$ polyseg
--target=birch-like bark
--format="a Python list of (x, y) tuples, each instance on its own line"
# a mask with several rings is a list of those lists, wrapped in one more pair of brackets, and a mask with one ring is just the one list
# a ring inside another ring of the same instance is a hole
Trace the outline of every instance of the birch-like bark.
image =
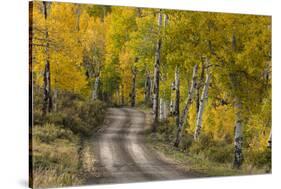
[(92, 98), (93, 100), (97, 100), (98, 98), (98, 91), (100, 78), (98, 73), (98, 76), (96, 76), (94, 84)]
[(163, 121), (164, 119), (164, 101), (161, 97), (160, 100), (160, 104), (159, 113), (159, 117), (160, 121)]
[(200, 91), (202, 87), (204, 80), (205, 65), (203, 61), (202, 64), (200, 76), (197, 81), (196, 90), (196, 111), (198, 115), (200, 104)]
[(168, 115), (167, 110), (167, 104), (166, 100), (164, 100), (163, 105), (163, 120), (166, 121), (167, 119), (167, 113)]
[(43, 4), (43, 9), (44, 17), (46, 25), (45, 32), (45, 39), (46, 41), (45, 52), (46, 57), (44, 71), (43, 77), (44, 77), (43, 91), (44, 89), (43, 98), (43, 109), (42, 107), (43, 117), (48, 111), (49, 113), (52, 109), (52, 105), (51, 90), (51, 82), (50, 75), (51, 77), (50, 68), (50, 64), (49, 45), (49, 41), (48, 43), (49, 36), (47, 24), (48, 13), (47, 10), (48, 3), (44, 1)]
[(170, 116), (173, 116), (174, 114), (174, 103), (173, 99), (171, 99), (169, 107), (169, 112)]
[(198, 67), (196, 64), (193, 69), (193, 71), (191, 83), (189, 89), (188, 94), (182, 114), (178, 125), (177, 126), (176, 139), (174, 145), (176, 147), (178, 147), (180, 143), (182, 135), (183, 126), (186, 124), (188, 112), (193, 98), (195, 88), (196, 90), (197, 81), (196, 83), (197, 77), (197, 73)]
[(202, 118), (204, 110), (205, 101), (208, 97), (208, 90), (211, 77), (211, 75), (209, 74), (207, 74), (206, 79), (202, 93), (200, 101), (199, 111), (198, 112), (196, 120), (196, 126), (194, 136), (194, 140), (198, 140), (199, 138), (200, 132), (201, 134), (202, 124)]
[[(236, 96), (234, 99), (235, 117), (235, 124), (234, 143), (234, 158), (233, 167), (236, 168), (240, 168), (242, 164), (243, 160), (242, 146), (243, 140), (243, 129), (242, 110), (242, 106), (241, 99)], [(233, 91), (239, 90), (240, 86), (239, 87), (239, 82), (237, 73), (234, 71), (230, 73), (229, 72), (229, 76)], [(234, 54), (237, 50), (237, 42), (235, 33), (233, 33), (232, 38), (232, 50)], [(235, 63), (234, 61), (233, 64)]]
[(171, 95), (169, 108), (169, 112), (170, 116), (173, 116), (174, 115), (175, 105), (174, 99), (175, 100), (173, 96), (175, 89), (175, 83), (174, 80), (171, 84)]
[(162, 14), (160, 9), (158, 20), (158, 32), (159, 36), (157, 41), (155, 55), (154, 74), (154, 88), (153, 93), (154, 91), (153, 98), (153, 111), (154, 117), (153, 132), (156, 132), (157, 128), (157, 124), (159, 115), (159, 88), (160, 66), (160, 59), (161, 41), (161, 35), (160, 37), (161, 32), (162, 20)]
[(234, 145), (234, 159), (233, 166), (236, 168), (240, 168), (241, 164), (242, 166), (243, 156), (242, 151), (243, 133), (243, 125), (241, 115), (241, 108), (242, 106), (240, 100), (237, 98), (236, 98), (234, 103), (235, 113), (235, 128)]
[(175, 106), (174, 113), (176, 120), (176, 125), (179, 125), (180, 115), (178, 114), (180, 114), (179, 110), (180, 102), (180, 82), (179, 71), (178, 67), (176, 67), (175, 74), (175, 90), (176, 94), (175, 101)]
[(164, 14), (164, 28), (166, 28), (167, 27), (169, 18), (167, 14)]

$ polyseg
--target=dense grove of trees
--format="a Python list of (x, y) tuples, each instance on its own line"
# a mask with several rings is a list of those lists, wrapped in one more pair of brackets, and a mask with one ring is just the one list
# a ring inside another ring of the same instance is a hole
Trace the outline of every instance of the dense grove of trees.
[(157, 132), (157, 123), (175, 119), (174, 146), (178, 147), (183, 137), (188, 134), (194, 137), (194, 142), (198, 141), (202, 135), (207, 135), (218, 141), (223, 140), (233, 144), (234, 167), (240, 168), (244, 158), (244, 148), (252, 153), (265, 151), (271, 144), (271, 17), (261, 16), (169, 10), (102, 6), (61, 3), (37, 2), (33, 4), (32, 43), (32, 76), (34, 83), (34, 93), (43, 93), (42, 104), (43, 116), (50, 112), (59, 110), (57, 98), (66, 91), (84, 96), (93, 100), (98, 99), (111, 104), (134, 106), (143, 104), (152, 109), (154, 117), (153, 132)]

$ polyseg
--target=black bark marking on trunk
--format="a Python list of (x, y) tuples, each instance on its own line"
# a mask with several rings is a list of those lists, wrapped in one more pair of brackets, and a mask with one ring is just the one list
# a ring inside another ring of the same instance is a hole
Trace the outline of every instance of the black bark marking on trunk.
[[(43, 116), (45, 116), (47, 112), (51, 112), (52, 108), (52, 104), (51, 89), (51, 76), (50, 69), (49, 44), (48, 38), (49, 38), (48, 28), (46, 24), (45, 38), (46, 42), (45, 52), (46, 54), (46, 60), (44, 70), (44, 87), (43, 102), (43, 106), (42, 110)], [(43, 1), (43, 8), (45, 23), (47, 24), (48, 13), (47, 10), (48, 2)]]
[(162, 42), (160, 34), (161, 35), (162, 16), (161, 9), (159, 13), (158, 24), (158, 31), (159, 35), (156, 46), (155, 58), (154, 71), (154, 87), (153, 94), (154, 92), (153, 99), (153, 106), (154, 122), (152, 130), (154, 132), (156, 132), (158, 123), (159, 113), (159, 88), (160, 66), (160, 58), (161, 44)]
[(184, 108), (182, 112), (182, 114), (178, 124), (177, 125), (176, 138), (174, 144), (175, 147), (178, 147), (180, 143), (182, 136), (182, 134), (183, 128), (186, 123), (187, 116), (188, 114), (189, 108), (192, 102), (194, 91), (196, 89), (197, 81), (196, 83), (197, 77), (197, 70), (198, 68), (196, 64), (193, 69), (193, 72), (191, 82), (189, 88), (188, 94)]

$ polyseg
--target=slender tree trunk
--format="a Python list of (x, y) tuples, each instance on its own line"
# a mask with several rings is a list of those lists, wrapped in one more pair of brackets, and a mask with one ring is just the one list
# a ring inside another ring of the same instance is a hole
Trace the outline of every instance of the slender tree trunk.
[(207, 74), (206, 79), (202, 93), (200, 101), (199, 111), (198, 112), (196, 120), (196, 126), (194, 136), (194, 140), (198, 140), (199, 138), (200, 132), (201, 134), (202, 124), (202, 118), (204, 110), (205, 100), (206, 99), (208, 98), (208, 90), (211, 77), (211, 75), (209, 74)]
[(53, 102), (53, 111), (56, 112), (57, 112), (58, 108), (57, 97), (58, 99), (58, 92), (57, 88), (54, 89)]
[[(241, 166), (243, 162), (242, 143), (243, 145), (243, 128), (242, 109), (242, 105), (241, 100), (240, 98), (236, 96), (234, 99), (235, 117), (235, 124), (234, 143), (234, 158), (233, 167), (239, 169)], [(234, 70), (233, 72), (229, 74), (230, 81), (234, 92), (240, 89), (240, 87), (237, 72)], [(234, 54), (237, 50), (237, 42), (235, 33), (233, 33), (232, 38), (232, 48)], [(234, 60), (233, 63), (234, 64), (235, 64)]]
[(136, 68), (134, 65), (132, 68), (132, 80), (131, 95), (131, 107), (134, 107), (135, 105), (136, 90)]
[(171, 95), (169, 108), (169, 112), (172, 117), (174, 115), (175, 105), (174, 99), (173, 96), (175, 89), (175, 83), (174, 80), (171, 84)]
[(167, 107), (166, 102), (163, 98), (160, 98), (160, 107), (159, 118), (161, 122), (166, 121), (167, 117), (167, 109), (166, 111)]
[(169, 107), (169, 113), (172, 117), (174, 114), (174, 103), (173, 99), (171, 99)]
[(204, 81), (204, 76), (205, 72), (204, 74), (205, 66), (203, 61), (202, 64), (200, 76), (200, 78), (198, 78), (196, 90), (196, 111), (198, 115), (200, 104), (200, 91), (202, 87), (202, 85)]
[(165, 122), (167, 119), (167, 104), (166, 100), (164, 100), (163, 105), (163, 118)]
[(46, 42), (45, 51), (46, 57), (43, 78), (44, 76), (44, 82), (43, 89), (44, 87), (43, 100), (43, 109), (42, 107), (43, 116), (47, 114), (46, 113), (51, 111), (52, 110), (52, 106), (51, 89), (51, 79), (50, 67), (49, 43), (48, 41), (49, 37), (48, 29), (47, 24), (48, 13), (47, 12), (47, 2), (44, 1), (43, 3), (43, 7), (44, 17), (46, 25), (45, 38)]
[(125, 84), (121, 83), (121, 105), (124, 105), (124, 85)]
[(145, 86), (145, 99), (144, 99), (146, 104), (151, 104), (151, 79), (148, 73), (147, 73), (146, 77)]
[(166, 28), (167, 27), (169, 18), (167, 14), (164, 14), (164, 28)]
[(177, 126), (176, 139), (174, 145), (176, 147), (178, 147), (180, 143), (182, 135), (182, 131), (185, 124), (186, 124), (188, 112), (191, 104), (192, 104), (192, 101), (194, 93), (194, 89), (196, 89), (197, 82), (196, 84), (197, 76), (197, 72), (198, 68), (196, 64), (193, 69), (193, 71), (191, 83), (189, 89), (188, 94), (184, 108), (182, 113), (181, 118), (178, 125)]
[(233, 164), (234, 168), (240, 168), (241, 164), (242, 166), (243, 156), (242, 151), (243, 133), (243, 125), (241, 115), (241, 109), (242, 105), (239, 99), (237, 98), (236, 98), (234, 103), (235, 113), (235, 128), (234, 145), (235, 148), (234, 153), (234, 160)]
[(160, 104), (159, 113), (159, 117), (160, 121), (163, 121), (164, 119), (164, 102), (162, 98), (160, 98)]
[(175, 74), (175, 90), (176, 94), (175, 101), (175, 106), (174, 113), (176, 120), (176, 125), (179, 125), (180, 117), (179, 107), (180, 105), (180, 82), (179, 71), (178, 67), (176, 67)]
[(100, 77), (98, 76), (100, 75), (96, 76), (93, 88), (92, 99), (93, 100), (97, 100), (98, 98), (98, 92)]
[(154, 71), (154, 84), (153, 105), (154, 121), (153, 128), (153, 132), (156, 132), (159, 113), (159, 88), (160, 70), (160, 59), (161, 41), (161, 30), (162, 20), (162, 16), (161, 9), (159, 13), (158, 24), (158, 31), (159, 35), (156, 46), (155, 58)]

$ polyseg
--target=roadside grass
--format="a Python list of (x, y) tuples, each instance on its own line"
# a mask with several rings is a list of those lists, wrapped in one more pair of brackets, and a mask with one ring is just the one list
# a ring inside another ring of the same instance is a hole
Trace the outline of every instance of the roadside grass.
[[(178, 148), (174, 147), (173, 145), (175, 134), (175, 127), (172, 118), (166, 122), (159, 123), (157, 133), (151, 133), (151, 129), (146, 129), (145, 135), (148, 146), (154, 151), (170, 161), (175, 163), (184, 170), (196, 173), (201, 177), (228, 176), (263, 174), (270, 173), (271, 171), (271, 163), (270, 158), (271, 151), (265, 151), (261, 153), (256, 153), (250, 150), (252, 149), (244, 149), (244, 153), (245, 159), (244, 163), (240, 169), (235, 169), (232, 167), (233, 157), (233, 145), (231, 141), (215, 141), (210, 136), (202, 134), (200, 141), (195, 143), (193, 140), (193, 136), (185, 133), (182, 138), (182, 142)], [(151, 114), (147, 109), (141, 109), (146, 113), (147, 123), (151, 125), (152, 121)]]
[[(74, 185), (82, 184), (83, 180), (79, 176), (79, 156), (78, 152), (79, 146), (79, 141), (77, 136), (70, 134), (67, 130), (63, 130), (55, 125), (48, 125), (41, 127), (36, 127), (34, 132), (33, 141), (33, 186), (36, 188), (41, 187), (52, 187)], [(42, 141), (40, 137), (43, 136), (46, 130), (49, 131), (49, 130), (53, 131), (55, 135), (49, 134), (46, 136), (55, 136), (47, 140), (43, 137)], [(66, 133), (69, 135), (66, 137), (62, 137), (58, 138), (55, 133)]]
[(236, 176), (240, 175), (259, 174), (264, 174), (266, 173), (264, 169), (258, 169), (252, 166), (245, 165), (240, 169), (233, 169), (231, 163), (219, 163), (211, 161), (207, 158), (205, 156), (203, 153), (199, 154), (189, 154), (185, 152), (181, 151), (177, 148), (173, 147), (172, 144), (167, 143), (155, 139), (155, 136), (147, 135), (146, 138), (147, 143), (150, 148), (158, 153), (159, 153), (178, 165), (185, 170), (193, 172), (206, 177), (217, 176)]
[(92, 134), (104, 120), (106, 105), (99, 101), (92, 102), (71, 96), (66, 96), (60, 101), (61, 105), (61, 108), (59, 112), (48, 113), (46, 117), (41, 117), (42, 113), (40, 110), (39, 106), (35, 106), (34, 115), (34, 124), (32, 130), (32, 167), (31, 186), (35, 188), (40, 188), (70, 186), (81, 185), (85, 183), (90, 172), (91, 173), (95, 173), (94, 168), (94, 160), (93, 147), (90, 138)]

